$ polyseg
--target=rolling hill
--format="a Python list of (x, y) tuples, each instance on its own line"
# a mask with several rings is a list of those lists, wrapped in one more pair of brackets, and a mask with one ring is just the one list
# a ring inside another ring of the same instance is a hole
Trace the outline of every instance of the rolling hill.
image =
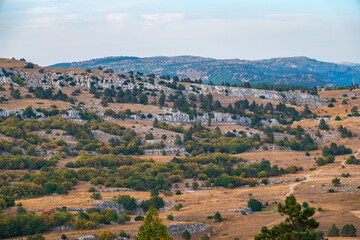
[(69, 63), (57, 63), (48, 67), (73, 68), (87, 68), (94, 69), (100, 66), (105, 69), (110, 68), (116, 71), (126, 72), (131, 71), (138, 71), (146, 74), (153, 73), (160, 76), (163, 75), (178, 76), (182, 78), (202, 79), (205, 82), (221, 83), (223, 82), (236, 83), (248, 81), (255, 83), (264, 82), (268, 83), (291, 84), (310, 86), (341, 85), (350, 85), (352, 82), (359, 83), (360, 79), (360, 66), (355, 64), (339, 64), (319, 61), (305, 57), (298, 57), (276, 58), (255, 61), (234, 59), (217, 59), (192, 56), (187, 56), (165, 57), (164, 56), (144, 58), (123, 56), (121, 57), (109, 57)]

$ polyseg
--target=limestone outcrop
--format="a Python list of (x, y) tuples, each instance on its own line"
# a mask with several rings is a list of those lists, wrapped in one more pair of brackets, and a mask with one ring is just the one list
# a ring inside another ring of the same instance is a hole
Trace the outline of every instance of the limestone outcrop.
[[(151, 78), (140, 75), (132, 75), (125, 73), (121, 73), (89, 72), (72, 71), (60, 69), (57, 71), (46, 69), (42, 72), (36, 71), (20, 71), (3, 68), (0, 68), (0, 83), (11, 83), (16, 86), (19, 85), (11, 80), (14, 77), (19, 77), (25, 80), (25, 87), (34, 87), (41, 86), (45, 88), (52, 87), (56, 89), (60, 89), (64, 87), (79, 86), (89, 89), (93, 87), (105, 89), (106, 88), (112, 88), (132, 89), (135, 87), (161, 91), (162, 90), (169, 94), (177, 91), (164, 85), (168, 80), (157, 78)], [(290, 102), (294, 100), (299, 104), (307, 104), (318, 105), (326, 101), (318, 96), (293, 91), (281, 92), (270, 90), (266, 90), (247, 88), (224, 86), (220, 86), (201, 84), (193, 84), (191, 85), (185, 85), (183, 92), (186, 95), (193, 93), (197, 95), (201, 94), (216, 93), (222, 95), (249, 99), (250, 98), (256, 98), (273, 101), (277, 101)]]
[[(201, 116), (197, 116), (193, 118), (190, 118), (188, 114), (180, 112), (174, 112), (176, 113), (157, 114), (153, 114), (152, 117), (147, 119), (152, 121), (156, 119), (155, 118), (159, 120), (159, 121), (163, 121), (173, 123), (192, 123), (192, 122), (196, 123), (200, 122), (204, 124), (208, 124), (209, 118), (211, 119), (211, 123), (229, 123), (236, 124), (244, 126), (247, 126), (251, 124), (251, 119), (248, 117), (242, 117), (237, 115), (235, 116), (230, 114), (214, 112), (212, 117), (207, 113)], [(142, 119), (140, 115), (132, 115), (131, 118), (138, 120)]]
[(167, 230), (170, 235), (180, 235), (185, 231), (187, 230), (190, 234), (194, 234), (194, 233), (207, 231), (209, 228), (206, 224), (198, 223), (184, 223), (180, 224), (167, 225)]
[[(298, 103), (305, 104), (316, 104), (323, 103), (326, 101), (318, 96), (317, 96), (299, 92), (281, 92), (270, 90), (265, 90), (248, 88), (230, 87), (225, 86), (205, 85), (196, 86), (202, 89), (202, 91), (221, 94), (223, 95), (227, 94), (229, 96), (244, 98), (257, 98), (274, 101), (281, 101), (290, 102), (293, 100)], [(190, 86), (188, 86), (188, 90), (190, 90)]]

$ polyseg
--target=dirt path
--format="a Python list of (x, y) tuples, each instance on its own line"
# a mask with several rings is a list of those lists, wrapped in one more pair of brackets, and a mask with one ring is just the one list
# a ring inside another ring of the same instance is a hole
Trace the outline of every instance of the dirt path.
[(355, 156), (355, 154), (353, 155), (357, 158), (360, 157), (360, 149), (359, 149), (356, 154)]
[[(354, 152), (355, 159), (356, 157), (358, 159), (360, 156), (360, 148), (358, 151)], [(345, 165), (347, 159), (344, 159), (341, 163), (342, 166), (346, 166)]]
[(352, 214), (360, 219), (360, 211), (351, 211)]
[(306, 175), (305, 178), (305, 180), (303, 181), (298, 182), (294, 183), (289, 186), (289, 192), (285, 195), (288, 196), (294, 193), (294, 188), (302, 183), (310, 181), (311, 176), (310, 175)]

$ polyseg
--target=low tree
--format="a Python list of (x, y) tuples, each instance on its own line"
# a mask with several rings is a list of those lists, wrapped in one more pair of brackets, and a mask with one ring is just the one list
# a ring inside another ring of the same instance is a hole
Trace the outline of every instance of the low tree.
[(25, 64), (27, 65), (24, 66), (24, 68), (34, 68), (35, 65), (33, 63), (29, 62)]
[(315, 209), (310, 207), (306, 208), (303, 211), (301, 206), (293, 195), (289, 195), (285, 201), (285, 205), (278, 204), (278, 209), (279, 213), (283, 214), (288, 216), (285, 221), (275, 226), (270, 229), (265, 226), (261, 229), (261, 233), (255, 236), (255, 240), (285, 239), (298, 239), (317, 240), (319, 234), (313, 230), (319, 227), (319, 223), (313, 219), (308, 219), (315, 214)]
[(248, 206), (251, 210), (255, 212), (258, 211), (262, 211), (263, 206), (261, 202), (255, 199), (250, 199), (248, 202)]
[(182, 141), (179, 135), (176, 135), (175, 139), (174, 144), (179, 145), (183, 144), (182, 143)]
[(101, 230), (101, 232), (98, 237), (99, 237), (100, 240), (114, 240), (115, 238), (115, 236), (111, 231), (107, 230)]
[(20, 99), (21, 98), (21, 94), (19, 90), (17, 89), (13, 90), (12, 89), (10, 95), (15, 99)]
[(216, 212), (214, 216), (215, 221), (218, 222), (222, 222), (224, 220), (219, 212)]
[(318, 126), (320, 130), (328, 130), (329, 128), (329, 126), (324, 119), (321, 119), (319, 125)]
[(247, 80), (244, 84), (244, 88), (251, 88), (251, 86), (249, 82)]
[(336, 226), (334, 223), (329, 230), (328, 235), (328, 237), (336, 237), (340, 236), (340, 231)]
[(336, 177), (337, 178), (332, 179), (332, 184), (335, 186), (340, 186), (340, 179)]
[(146, 133), (145, 136), (145, 140), (153, 140), (154, 139), (154, 135), (150, 132), (151, 133)]
[(102, 197), (100, 193), (95, 193), (95, 192), (89, 197), (95, 200), (99, 200), (103, 198)]
[(126, 231), (121, 230), (120, 234), (119, 235), (120, 237), (130, 239), (130, 235), (125, 232)]
[(148, 98), (146, 94), (143, 93), (139, 95), (139, 103), (145, 105), (147, 105), (148, 102)]
[(346, 224), (346, 226), (345, 224), (341, 230), (341, 236), (344, 237), (354, 237), (358, 236), (356, 234), (357, 230), (353, 224)]
[(152, 207), (151, 206), (147, 213), (146, 217), (143, 224), (139, 229), (139, 231), (138, 236), (134, 239), (139, 240), (159, 240), (157, 239), (166, 240), (171, 240), (172, 238), (168, 235), (167, 231), (167, 227), (163, 224), (156, 209)]
[(36, 233), (36, 234), (32, 236), (28, 236), (27, 239), (28, 240), (45, 240), (45, 238), (42, 234)]
[(24, 214), (28, 211), (22, 206), (22, 203), (20, 203), (17, 205), (16, 214)]
[(303, 202), (302, 206), (304, 207), (302, 208), (306, 208), (310, 206), (309, 205), (307, 202)]
[(191, 239), (191, 235), (189, 231), (185, 230), (182, 234), (182, 238), (185, 240), (190, 240)]

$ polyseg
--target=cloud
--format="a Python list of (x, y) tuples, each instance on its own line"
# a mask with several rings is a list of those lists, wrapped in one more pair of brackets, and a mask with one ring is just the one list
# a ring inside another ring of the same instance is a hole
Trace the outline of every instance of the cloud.
[(127, 14), (121, 13), (117, 14), (110, 14), (106, 15), (107, 22), (108, 21), (112, 23), (118, 23), (123, 24), (125, 21), (127, 17)]
[(166, 13), (164, 14), (145, 14), (141, 15), (141, 17), (143, 20), (144, 24), (152, 26), (163, 23), (167, 23), (175, 21), (179, 21), (183, 20), (184, 16), (184, 14), (182, 13)]
[(79, 15), (78, 17), (78, 14), (66, 14), (68, 15), (64, 15), (63, 18), (65, 20), (70, 21), (78, 19)]
[(56, 7), (33, 7), (35, 8), (31, 8), (27, 10), (27, 13), (39, 15), (42, 14), (47, 14), (60, 12), (58, 11), (60, 10)]
[(53, 26), (55, 24), (56, 18), (54, 17), (40, 17), (32, 19), (31, 19), (28, 24), (23, 27), (27, 28), (44, 28)]

